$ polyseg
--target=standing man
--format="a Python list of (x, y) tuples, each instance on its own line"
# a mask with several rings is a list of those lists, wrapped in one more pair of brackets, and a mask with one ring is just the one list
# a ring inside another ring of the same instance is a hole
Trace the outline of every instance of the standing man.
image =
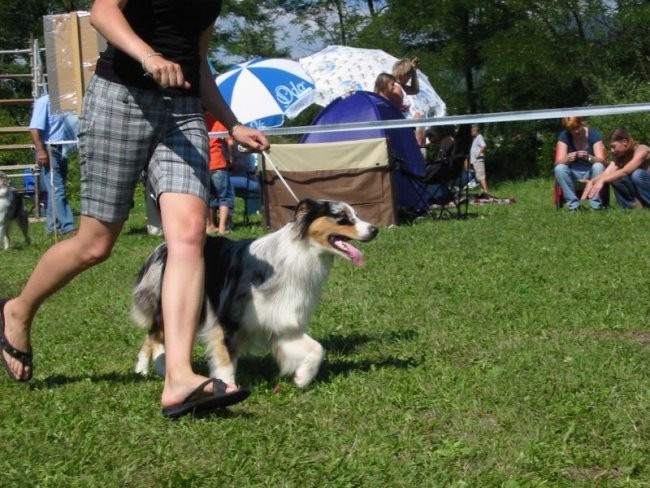
[(482, 192), (479, 196), (481, 198), (490, 198), (486, 176), (485, 163), (485, 157), (484, 153), (486, 148), (486, 143), (483, 137), (480, 133), (479, 124), (472, 124), (471, 129), (471, 134), (473, 139), (470, 151), (470, 163), (474, 170), (476, 179), (481, 186)]
[(35, 146), (37, 162), (42, 169), (43, 181), (48, 194), (47, 211), (47, 235), (57, 234), (64, 235), (75, 231), (74, 217), (66, 195), (66, 182), (68, 170), (68, 154), (72, 146), (59, 143), (76, 139), (75, 131), (65, 115), (51, 114), (49, 94), (40, 97), (35, 101), (32, 116), (29, 127), (33, 142)]

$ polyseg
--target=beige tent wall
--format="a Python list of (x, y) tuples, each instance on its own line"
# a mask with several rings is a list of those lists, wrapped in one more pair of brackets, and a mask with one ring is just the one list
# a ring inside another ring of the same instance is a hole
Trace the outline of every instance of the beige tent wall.
[(301, 144), (273, 144), (270, 150), (269, 157), (262, 160), (261, 173), (264, 224), (274, 229), (281, 227), (292, 217), (297, 202), (273, 169), (274, 164), (286, 182), (298, 199), (311, 198), (343, 201), (353, 206), (359, 217), (380, 226), (397, 224), (397, 219), (392, 177), (386, 138), (325, 143)]

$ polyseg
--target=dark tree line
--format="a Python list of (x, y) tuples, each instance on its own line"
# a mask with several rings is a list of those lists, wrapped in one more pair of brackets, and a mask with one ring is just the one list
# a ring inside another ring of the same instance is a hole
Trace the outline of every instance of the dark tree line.
[[(291, 57), (291, 48), (281, 47), (287, 35), (286, 24), (302, 27), (302, 41), (307, 45), (341, 44), (383, 49), (396, 56), (419, 56), (422, 68), (447, 104), (450, 115), (642, 102), (650, 99), (650, 37), (646, 34), (650, 19), (650, 3), (645, 0), (478, 0), (416, 0), (407, 2), (392, 0), (270, 0), (265, 2), (225, 0), (224, 15), (218, 22), (214, 40), (213, 62), (220, 68), (256, 56)], [(558, 121), (534, 121), (514, 124), (502, 123), (484, 127), (484, 135), (493, 142), (490, 156), (500, 163), (493, 168), (509, 177), (521, 177), (544, 172), (559, 125)], [(0, 47), (20, 47), (31, 34), (42, 35), (42, 14), (87, 9), (91, 2), (28, 0), (6, 0), (0, 4)], [(614, 125), (626, 125), (642, 140), (650, 140), (650, 121), (647, 114), (601, 117), (590, 122), (605, 132)], [(292, 123), (305, 125), (315, 109)], [(3, 63), (12, 61), (5, 57)]]

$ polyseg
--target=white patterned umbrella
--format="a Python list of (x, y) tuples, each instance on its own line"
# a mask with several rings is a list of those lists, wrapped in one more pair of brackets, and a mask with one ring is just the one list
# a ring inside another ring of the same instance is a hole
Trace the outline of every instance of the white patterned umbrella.
[(267, 59), (259, 57), (247, 62), (236, 65), (216, 78), (216, 82), (223, 97), (239, 120), (248, 126), (260, 128), (282, 126), (285, 117), (293, 118), (312, 103), (315, 90), (313, 82), (298, 62), (285, 59), (271, 58)]
[[(357, 90), (373, 91), (376, 78), (382, 72), (391, 73), (393, 64), (399, 59), (381, 50), (358, 48), (344, 46), (332, 45), (314, 54), (301, 58), (300, 63), (306, 72), (314, 81), (316, 88), (315, 103), (322, 106), (326, 106), (333, 100), (338, 97)], [(408, 95), (411, 100), (412, 112), (418, 112), (426, 117), (446, 115), (446, 105), (437, 94), (426, 75), (417, 70), (420, 92), (416, 95)]]

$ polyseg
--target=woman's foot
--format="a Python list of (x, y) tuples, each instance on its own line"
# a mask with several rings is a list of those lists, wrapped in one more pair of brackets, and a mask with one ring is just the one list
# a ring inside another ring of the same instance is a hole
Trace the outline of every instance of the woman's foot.
[(30, 340), (29, 327), (16, 325), (18, 321), (11, 312), (10, 300), (0, 301), (0, 341), (2, 361), (10, 377), (17, 381), (27, 381), (31, 379), (33, 371), (32, 362), (32, 354)]
[[(210, 378), (194, 374), (190, 377), (174, 380), (168, 376), (166, 377), (161, 399), (161, 405), (163, 408), (181, 404), (197, 387)], [(207, 394), (212, 394), (214, 391), (212, 383), (208, 383), (202, 390)], [(236, 385), (230, 384), (226, 386), (226, 393), (231, 393), (238, 390)]]
[(207, 379), (197, 375), (192, 376), (202, 379), (196, 386), (188, 388), (180, 387), (172, 394), (171, 380), (167, 379), (163, 391), (162, 412), (165, 417), (176, 418), (187, 414), (204, 413), (227, 407), (245, 399), (250, 395), (250, 391), (246, 389), (239, 389), (234, 385), (228, 385), (220, 380), (212, 378)]

